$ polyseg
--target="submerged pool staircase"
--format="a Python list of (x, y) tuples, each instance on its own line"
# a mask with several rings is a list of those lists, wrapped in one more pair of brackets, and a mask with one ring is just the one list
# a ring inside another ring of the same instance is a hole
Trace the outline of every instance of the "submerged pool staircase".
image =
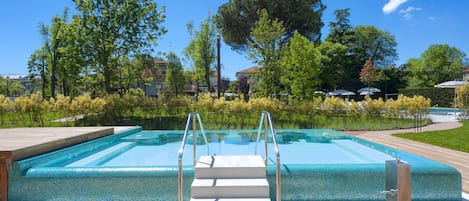
[[(179, 155), (178, 162), (178, 200), (182, 201), (183, 188), (182, 159), (184, 152), (185, 143), (188, 136), (190, 124), (192, 121), (193, 133), (193, 139), (196, 139), (196, 121), (199, 121), (199, 126), (207, 147), (207, 154), (201, 157), (196, 161), (196, 140), (192, 140), (194, 143), (194, 179), (191, 185), (191, 201), (228, 201), (232, 200), (261, 201), (271, 201), (270, 197), (269, 184), (266, 175), (266, 169), (268, 160), (267, 149), (268, 135), (270, 130), (276, 158), (276, 201), (281, 201), (280, 168), (280, 156), (274, 128), (271, 120), (270, 113), (264, 111), (262, 114), (257, 137), (256, 146), (256, 152), (252, 155), (223, 155), (211, 156), (208, 144), (200, 117), (198, 113), (193, 112), (189, 114), (181, 146), (178, 151)], [(265, 127), (264, 141), (265, 147), (265, 158), (257, 154), (257, 147), (262, 129), (263, 124)]]

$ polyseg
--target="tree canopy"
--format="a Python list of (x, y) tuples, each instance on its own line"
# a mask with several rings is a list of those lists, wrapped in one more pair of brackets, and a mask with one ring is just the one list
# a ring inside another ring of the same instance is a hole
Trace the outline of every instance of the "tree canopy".
[(309, 42), (308, 39), (297, 32), (294, 35), (285, 51), (281, 60), (282, 68), (282, 83), (284, 83), (293, 96), (301, 100), (306, 99), (311, 99), (315, 91), (321, 83), (320, 74), (322, 65), (321, 64), (321, 53), (312, 42)]
[(420, 56), (420, 58), (410, 58), (407, 62), (406, 67), (410, 73), (408, 78), (409, 82), (409, 88), (432, 87), (437, 84), (443, 82), (462, 78), (462, 74), (463, 62), (465, 57), (465, 53), (458, 49), (445, 44), (433, 44), (424, 52)]
[(200, 30), (194, 30), (192, 22), (187, 25), (188, 31), (190, 33), (191, 37), (190, 41), (188, 45), (184, 50), (186, 55), (192, 62), (195, 73), (195, 79), (197, 83), (204, 83), (207, 87), (209, 92), (211, 90), (210, 75), (216, 56), (215, 46), (216, 44), (215, 37), (216, 39), (216, 29), (213, 23), (212, 17), (208, 17), (200, 24)]
[(242, 51), (246, 50), (249, 42), (253, 42), (253, 37), (251, 30), (255, 27), (256, 23), (259, 18), (258, 11), (264, 8), (271, 19), (276, 19), (282, 22), (285, 29), (282, 39), (289, 40), (293, 35), (296, 30), (311, 41), (319, 43), (321, 36), (321, 30), (323, 23), (321, 19), (322, 13), (326, 7), (323, 5), (321, 0), (299, 0), (293, 1), (289, 0), (269, 1), (231, 0), (218, 8), (218, 12), (215, 19), (217, 25), (226, 43), (236, 50)]
[(175, 53), (171, 52), (167, 55), (168, 65), (166, 71), (165, 82), (165, 86), (168, 90), (168, 95), (173, 95), (177, 96), (181, 93), (185, 86), (186, 82), (183, 69), (181, 62), (179, 58)]
[(271, 19), (265, 9), (259, 10), (259, 19), (251, 31), (253, 39), (248, 44), (248, 48), (249, 58), (262, 67), (260, 70), (260, 79), (257, 91), (265, 97), (274, 95), (278, 96), (280, 92), (280, 82), (281, 72), (280, 63), (282, 47), (281, 39), (285, 32), (285, 29), (281, 21), (277, 19)]
[(104, 89), (110, 93), (111, 87), (117, 78), (116, 70), (122, 66), (123, 57), (127, 57), (144, 52), (150, 51), (156, 45), (156, 40), (166, 32), (166, 29), (160, 25), (165, 20), (164, 6), (158, 10), (157, 5), (153, 0), (110, 0), (106, 1), (96, 0), (74, 0), (77, 10), (79, 11), (84, 33), (83, 36), (86, 37), (86, 56), (88, 59), (89, 65), (93, 67), (94, 72), (104, 79)]

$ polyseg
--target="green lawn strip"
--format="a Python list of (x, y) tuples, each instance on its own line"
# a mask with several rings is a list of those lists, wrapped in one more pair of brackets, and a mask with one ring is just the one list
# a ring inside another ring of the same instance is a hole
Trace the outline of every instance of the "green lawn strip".
[(443, 147), (451, 149), (465, 152), (469, 153), (469, 119), (464, 121), (460, 121), (463, 123), (463, 127), (448, 130), (438, 131), (431, 131), (420, 133), (409, 133), (393, 134), (395, 136), (425, 143)]

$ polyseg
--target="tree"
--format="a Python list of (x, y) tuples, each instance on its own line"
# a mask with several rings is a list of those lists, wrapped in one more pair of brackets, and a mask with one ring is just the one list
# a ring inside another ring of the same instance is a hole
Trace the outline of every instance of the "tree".
[(157, 11), (157, 4), (151, 0), (74, 0), (77, 10), (80, 14), (84, 31), (82, 36), (86, 37), (86, 55), (89, 63), (93, 68), (94, 72), (98, 74), (98, 78), (104, 79), (104, 89), (109, 93), (116, 80), (116, 68), (120, 66), (121, 57), (128, 57), (145, 52), (151, 51), (156, 44), (156, 40), (166, 32), (165, 28), (159, 25), (165, 20), (164, 7)]
[(410, 58), (407, 63), (406, 66), (410, 73), (409, 78), (409, 88), (422, 87), (432, 87), (437, 84), (450, 80), (461, 79), (462, 75), (463, 62), (465, 57), (465, 53), (455, 47), (451, 47), (446, 44), (433, 44), (424, 52), (420, 56), (420, 58)]
[(330, 32), (326, 39), (326, 41), (330, 42), (337, 43), (344, 45), (348, 45), (352, 36), (353, 36), (353, 32), (351, 31), (353, 27), (351, 26), (348, 17), (349, 19), (350, 13), (350, 8), (346, 8), (348, 9), (336, 10), (334, 12), (336, 20), (335, 22), (333, 21), (329, 23)]
[(45, 48), (44, 45), (41, 49), (37, 50), (32, 54), (30, 56), (28, 62), (28, 69), (29, 79), (33, 82), (37, 81), (36, 77), (39, 76), (41, 81), (41, 93), (44, 97), (45, 96), (47, 95), (46, 91), (48, 87), (49, 73), (48, 68), (47, 70), (48, 63), (47, 56), (45, 52)]
[(295, 98), (302, 100), (311, 98), (317, 88), (321, 84), (321, 80), (319, 77), (321, 70), (321, 54), (318, 49), (315, 48), (314, 44), (308, 41), (308, 39), (297, 32), (295, 34), (291, 40), (281, 60), (282, 70), (283, 77), (282, 75), (281, 81), (287, 86), (287, 88)]
[(188, 47), (186, 47), (185, 52), (186, 56), (192, 61), (196, 75), (195, 74), (195, 78), (198, 88), (199, 82), (204, 82), (208, 88), (209, 91), (211, 91), (210, 75), (212, 68), (212, 66), (215, 61), (216, 56), (215, 51), (215, 47), (216, 43), (215, 39), (216, 35), (216, 31), (215, 26), (211, 17), (207, 17), (201, 24), (200, 31), (193, 30), (193, 26), (190, 22), (187, 27), (191, 37)]
[(177, 96), (180, 94), (182, 90), (185, 86), (186, 82), (182, 65), (178, 56), (172, 52), (171, 52), (167, 55), (168, 65), (166, 70), (165, 85), (169, 90), (170, 94), (175, 94), (173, 95)]
[(376, 80), (376, 72), (371, 60), (366, 60), (360, 72), (360, 81), (370, 87), (371, 83)]
[(376, 69), (377, 73), (376, 74), (375, 86), (380, 89), (384, 92), (380, 94), (385, 95), (390, 93), (394, 94), (398, 93), (398, 89), (406, 88), (407, 84), (407, 83), (405, 78), (407, 73), (402, 65), (399, 67), (392, 66), (388, 67), (380, 68)]
[(458, 87), (455, 89), (457, 94), (455, 100), (456, 106), (461, 109), (465, 111), (466, 115), (469, 113), (469, 85), (466, 84)]
[(250, 92), (249, 78), (246, 76), (242, 76), (238, 78), (237, 89), (238, 92), (243, 94), (244, 99), (247, 103), (249, 100), (249, 90)]
[[(4, 78), (5, 77), (0, 76), (0, 94), (1, 94), (5, 95), (6, 97), (15, 96), (19, 96), (23, 94), (24, 94), (25, 88), (21, 83), (21, 82), (11, 80), (8, 76)], [(0, 95), (1, 98), (2, 95)], [(1, 100), (0, 102), (1, 104)]]
[(360, 87), (360, 83), (359, 76), (361, 68), (368, 58), (370, 59), (374, 67), (384, 67), (391, 66), (397, 58), (396, 45), (395, 37), (387, 32), (380, 30), (373, 26), (357, 26), (350, 31), (353, 33), (347, 45), (348, 49), (347, 61), (346, 65), (349, 78), (341, 84), (350, 88), (356, 88)]
[(285, 29), (281, 21), (277, 19), (271, 19), (265, 9), (259, 10), (259, 19), (256, 23), (251, 32), (252, 37), (252, 41), (248, 43), (248, 48), (249, 58), (262, 67), (260, 70), (260, 78), (257, 91), (261, 93), (261, 95), (267, 97), (273, 94), (278, 96), (280, 92), (280, 82), (281, 72), (279, 63), (281, 54), (282, 45), (281, 43), (282, 37), (285, 33)]
[(347, 56), (348, 48), (342, 44), (326, 41), (322, 43), (318, 48), (321, 53), (322, 58), (321, 60), (322, 66), (320, 74), (320, 77), (322, 81), (322, 89), (335, 90), (343, 82), (348, 79), (348, 76), (346, 66), (348, 57)]
[(78, 89), (86, 84), (83, 76), (83, 72), (87, 69), (82, 68), (86, 65), (83, 53), (83, 45), (85, 42), (81, 36), (82, 33), (81, 20), (78, 16), (74, 16), (71, 22), (64, 25), (62, 35), (62, 46), (59, 50), (61, 56), (58, 62), (58, 69), (56, 73), (58, 80), (61, 84), (62, 89), (62, 93), (66, 96), (74, 96), (78, 94), (80, 89)]
[(258, 11), (264, 8), (272, 20), (276, 19), (283, 22), (285, 29), (282, 38), (288, 41), (293, 35), (296, 30), (311, 41), (319, 43), (321, 35), (321, 29), (323, 25), (321, 17), (325, 7), (320, 0), (302, 0), (292, 1), (288, 0), (270, 1), (233, 0), (230, 1), (220, 6), (215, 20), (225, 42), (236, 50), (243, 51), (247, 50), (249, 43), (254, 42), (254, 37), (251, 32), (259, 18)]
[(49, 27), (42, 23), (40, 23), (39, 28), (43, 39), (44, 47), (44, 53), (48, 61), (48, 66), (49, 70), (48, 70), (50, 78), (50, 93), (51, 97), (55, 98), (56, 94), (57, 77), (57, 73), (60, 69), (59, 61), (62, 57), (62, 49), (64, 45), (64, 38), (66, 26), (66, 22), (68, 14), (68, 8), (64, 8), (64, 12), (62, 17), (54, 16), (52, 20), (52, 25)]
[(397, 43), (394, 36), (373, 26), (357, 26), (352, 29), (353, 35), (351, 42), (349, 46), (351, 53), (358, 63), (359, 61), (361, 66), (368, 58), (372, 61), (374, 66), (380, 67), (384, 67), (392, 65), (397, 58), (397, 54), (396, 49)]
[(137, 55), (135, 59), (132, 62), (131, 66), (132, 66), (135, 73), (134, 74), (130, 74), (130, 76), (134, 76), (133, 79), (134, 81), (140, 83), (138, 84), (144, 87), (145, 96), (146, 94), (147, 96), (147, 87), (151, 86), (154, 81), (160, 82), (164, 81), (160, 70), (157, 65), (156, 66), (155, 60), (151, 55), (145, 54), (140, 54), (142, 55)]
[(354, 63), (350, 53), (351, 51), (349, 47), (352, 40), (353, 34), (352, 27), (349, 20), (350, 13), (350, 9), (343, 9), (334, 11), (336, 21), (329, 22), (330, 31), (325, 41), (319, 47), (320, 51), (323, 56), (322, 62), (323, 68), (321, 75), (323, 82), (323, 88), (326, 89), (333, 90), (340, 86), (340, 87), (347, 88), (354, 85), (357, 73), (353, 72), (357, 69), (351, 67), (356, 65)]

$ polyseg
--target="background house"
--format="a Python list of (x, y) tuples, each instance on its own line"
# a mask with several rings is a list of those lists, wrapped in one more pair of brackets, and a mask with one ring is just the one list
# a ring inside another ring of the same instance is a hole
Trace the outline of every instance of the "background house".
[(469, 65), (464, 68), (463, 69), (462, 74), (463, 72), (463, 80), (468, 81), (469, 79)]
[[(255, 86), (257, 84), (258, 80), (258, 76), (257, 76), (260, 72), (260, 68), (256, 66), (255, 67), (251, 67), (247, 69), (237, 72), (236, 71), (236, 75), (238, 82), (240, 82), (245, 79), (247, 83), (249, 89), (249, 93), (252, 93), (253, 91), (253, 86)], [(238, 83), (241, 85), (242, 85), (242, 83)]]

